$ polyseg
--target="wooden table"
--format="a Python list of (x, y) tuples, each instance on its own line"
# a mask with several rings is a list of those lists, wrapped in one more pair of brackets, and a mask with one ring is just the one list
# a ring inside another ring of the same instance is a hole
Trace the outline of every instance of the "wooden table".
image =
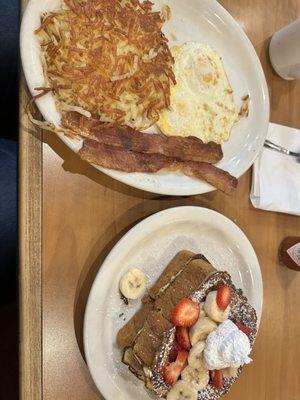
[[(21, 316), (21, 391), (23, 400), (95, 400), (101, 398), (92, 381), (82, 355), (82, 322), (85, 305), (90, 286), (104, 258), (119, 238), (139, 220), (162, 209), (180, 205), (197, 205), (214, 209), (234, 220), (244, 231), (254, 246), (260, 261), (264, 283), (264, 310), (261, 326), (253, 354), (254, 362), (244, 370), (239, 382), (234, 387), (226, 399), (261, 400), (296, 400), (300, 398), (300, 319), (299, 315), (300, 293), (300, 274), (279, 266), (277, 259), (277, 247), (284, 236), (300, 234), (300, 219), (293, 216), (255, 210), (250, 204), (249, 197), (251, 175), (249, 171), (240, 179), (238, 191), (231, 197), (215, 192), (199, 196), (170, 198), (146, 193), (130, 188), (103, 175), (84, 163), (53, 135), (34, 131), (22, 112), (28, 98), (23, 80), (21, 86), (20, 179), (21, 292), (20, 296)], [(271, 121), (300, 128), (300, 83), (284, 81), (274, 74), (267, 60), (267, 49), (270, 37), (274, 32), (300, 15), (300, 0), (222, 0), (223, 4), (247, 32), (261, 60), (269, 85), (271, 100)]]

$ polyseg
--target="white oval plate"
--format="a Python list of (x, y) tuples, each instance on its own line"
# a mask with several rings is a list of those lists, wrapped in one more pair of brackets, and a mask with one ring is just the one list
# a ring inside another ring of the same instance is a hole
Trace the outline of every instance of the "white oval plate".
[[(242, 97), (249, 93), (251, 100), (249, 117), (234, 127), (229, 142), (223, 145), (224, 157), (218, 166), (228, 171), (234, 176), (239, 177), (251, 166), (262, 147), (266, 136), (269, 118), (269, 100), (267, 86), (261, 64), (251, 43), (240, 26), (222, 6), (216, 0), (154, 0), (155, 6), (161, 10), (162, 4), (169, 4), (172, 12), (171, 20), (166, 23), (164, 30), (168, 38), (172, 34), (176, 36), (177, 40), (170, 40), (170, 46), (188, 41), (197, 41), (209, 44), (216, 50), (223, 59), (230, 82), (234, 90), (235, 103), (240, 106)], [(155, 174), (135, 173), (127, 173), (106, 169), (96, 166), (99, 170), (120, 181), (134, 187), (155, 193), (170, 195), (191, 195), (204, 193), (215, 189), (211, 186), (202, 181), (185, 176), (179, 173), (164, 171)], [(31, 94), (35, 93), (34, 88), (44, 85), (42, 66), (40, 61), (38, 40), (33, 33), (35, 29), (39, 27), (41, 13), (47, 10), (53, 10), (60, 4), (60, 0), (30, 0), (24, 14), (21, 30), (21, 56), (25, 75)], [(37, 100), (37, 105), (45, 119), (60, 126), (60, 115), (56, 109), (52, 93)], [(59, 134), (60, 138), (75, 152), (81, 148), (82, 142)]]
[(129, 268), (136, 267), (144, 271), (148, 279), (148, 285), (151, 286), (161, 273), (173, 256), (180, 250), (185, 249), (204, 254), (211, 263), (219, 270), (226, 270), (231, 274), (234, 284), (244, 292), (252, 306), (256, 309), (259, 322), (261, 317), (263, 300), (263, 287), (260, 267), (255, 253), (249, 241), (245, 235), (233, 222), (222, 215), (209, 209), (197, 207), (177, 207), (160, 212), (145, 219), (129, 231), (114, 247), (104, 262), (96, 277), (90, 292), (86, 308), (84, 322), (84, 346), (87, 363), (95, 383), (106, 400), (148, 400), (153, 397), (145, 390), (143, 383), (136, 378), (121, 361), (122, 355), (116, 344), (116, 336), (118, 331), (140, 306), (140, 300), (132, 301), (127, 307), (120, 298), (118, 287), (120, 278)]

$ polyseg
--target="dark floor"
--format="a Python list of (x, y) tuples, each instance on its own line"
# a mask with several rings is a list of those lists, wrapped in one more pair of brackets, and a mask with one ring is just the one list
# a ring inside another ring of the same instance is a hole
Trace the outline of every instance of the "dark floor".
[(15, 400), (19, 399), (18, 392), (18, 344), (19, 340), (18, 317), (17, 284), (17, 189), (16, 191), (17, 179), (16, 156), (17, 150), (16, 143), (12, 141), (5, 141), (5, 146), (0, 132), (0, 241), (0, 400)]
[(19, 342), (18, 333), (18, 305), (16, 301), (5, 305), (0, 305), (0, 400), (16, 400), (19, 398), (18, 375), (18, 340)]
[[(16, 236), (17, 229), (16, 216), (16, 188), (17, 180), (13, 177), (10, 181), (10, 187), (1, 179), (9, 175), (4, 171), (0, 177), (0, 284), (0, 400), (15, 400), (19, 399), (18, 375), (18, 346), (19, 340), (18, 317), (18, 304), (16, 292), (14, 285), (15, 277), (17, 275), (16, 268), (17, 241)], [(18, 134), (18, 48), (19, 26), (19, 0), (0, 0), (1, 9), (0, 18), (0, 89), (1, 93), (0, 100), (0, 117), (1, 123), (0, 138), (5, 138), (17, 140)], [(0, 168), (5, 163), (0, 158)], [(7, 210), (14, 215), (13, 219)], [(10, 229), (13, 223), (15, 229)], [(14, 161), (17, 151), (15, 151)]]

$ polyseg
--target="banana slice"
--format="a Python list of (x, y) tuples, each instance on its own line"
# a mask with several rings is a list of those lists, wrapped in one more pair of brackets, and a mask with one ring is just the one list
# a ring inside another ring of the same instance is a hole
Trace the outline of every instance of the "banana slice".
[(223, 377), (226, 378), (236, 378), (238, 375), (238, 368), (233, 367), (230, 367), (223, 369)]
[(182, 371), (181, 376), (182, 380), (187, 383), (198, 391), (199, 391), (206, 387), (209, 382), (209, 371), (202, 365), (201, 367), (196, 369), (191, 367), (192, 366), (188, 366)]
[(205, 339), (208, 335), (210, 333), (217, 328), (217, 324), (208, 317), (201, 317), (200, 315), (200, 317), (196, 323), (191, 327), (189, 331), (189, 335), (192, 346), (193, 346), (198, 342)]
[(191, 348), (188, 358), (188, 363), (191, 367), (196, 369), (202, 367), (203, 365), (203, 351), (205, 347), (205, 341), (201, 341), (197, 343)]
[(204, 310), (205, 302), (201, 302), (200, 305), (200, 317), (205, 317), (206, 315), (205, 308)]
[(197, 400), (198, 396), (198, 393), (196, 389), (187, 382), (180, 380), (175, 384), (169, 392), (167, 396), (167, 400)]
[(123, 295), (128, 299), (137, 299), (141, 297), (142, 297), (145, 292), (146, 289), (147, 279), (144, 273), (140, 270), (136, 268), (133, 268), (128, 271), (121, 279), (119, 285), (120, 290)]
[(230, 304), (223, 312), (218, 306), (216, 300), (217, 295), (217, 291), (212, 291), (207, 295), (204, 307), (204, 309), (206, 313), (210, 318), (216, 322), (223, 322), (228, 319), (230, 311)]

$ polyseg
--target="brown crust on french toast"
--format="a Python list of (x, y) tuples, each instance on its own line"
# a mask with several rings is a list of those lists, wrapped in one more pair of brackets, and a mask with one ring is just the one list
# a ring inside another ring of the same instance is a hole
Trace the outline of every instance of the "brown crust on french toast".
[[(134, 356), (145, 366), (151, 368), (154, 361), (156, 352), (163, 340), (164, 333), (172, 327), (171, 320), (171, 312), (174, 306), (181, 298), (190, 296), (206, 278), (216, 271), (206, 259), (201, 255), (197, 255), (189, 251), (184, 250), (176, 254), (153, 286), (149, 290), (149, 294), (144, 297), (142, 307), (117, 334), (117, 343), (121, 349), (132, 347)], [(132, 364), (130, 369), (135, 369)]]

